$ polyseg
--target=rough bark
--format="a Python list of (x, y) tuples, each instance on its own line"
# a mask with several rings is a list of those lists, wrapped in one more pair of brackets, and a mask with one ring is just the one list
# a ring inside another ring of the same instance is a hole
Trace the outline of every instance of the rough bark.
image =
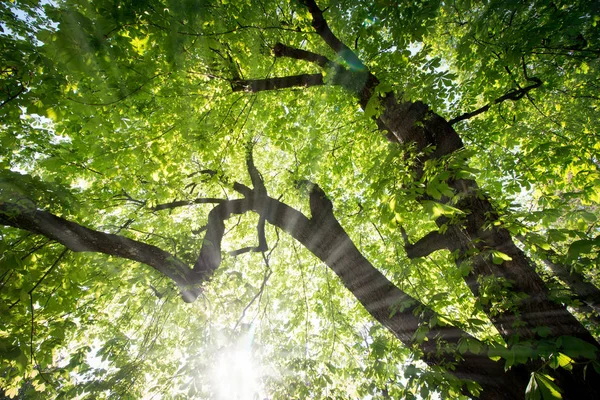
[(290, 76), (286, 77), (257, 80), (237, 80), (232, 82), (232, 89), (234, 92), (239, 91), (256, 92), (268, 90), (274, 90), (295, 87), (308, 87), (322, 85), (324, 84), (322, 74), (302, 74), (300, 75)]

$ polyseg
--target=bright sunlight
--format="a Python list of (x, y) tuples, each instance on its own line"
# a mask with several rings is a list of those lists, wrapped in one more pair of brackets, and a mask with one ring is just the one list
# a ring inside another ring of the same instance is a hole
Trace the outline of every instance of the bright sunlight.
[(215, 398), (225, 400), (250, 400), (263, 398), (259, 379), (260, 375), (260, 367), (253, 358), (252, 349), (252, 333), (241, 338), (236, 345), (229, 348), (224, 348), (218, 357), (216, 365), (214, 367), (212, 379), (215, 392)]

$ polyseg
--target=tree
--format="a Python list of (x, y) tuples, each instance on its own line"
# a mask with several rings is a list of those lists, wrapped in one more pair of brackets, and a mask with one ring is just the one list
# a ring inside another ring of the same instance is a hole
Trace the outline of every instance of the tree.
[(442, 397), (517, 398), (588, 398), (599, 395), (597, 253), (599, 243), (597, 219), (600, 188), (597, 135), (598, 6), (591, 2), (418, 2), (399, 5), (385, 2), (260, 2), (149, 2), (67, 1), (45, 6), (34, 1), (2, 6), (3, 86), (0, 221), (2, 225), (2, 316), (9, 321), (0, 343), (5, 366), (0, 375), (8, 397), (25, 390), (72, 396), (140, 397), (154, 395), (211, 397), (219, 394), (215, 366), (239, 338), (252, 340), (253, 359), (272, 369), (260, 375), (267, 397), (427, 397), (437, 391)]

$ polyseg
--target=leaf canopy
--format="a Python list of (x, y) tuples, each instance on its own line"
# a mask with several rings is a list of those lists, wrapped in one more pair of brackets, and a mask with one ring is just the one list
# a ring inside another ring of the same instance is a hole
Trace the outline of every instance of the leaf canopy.
[[(500, 223), (520, 239), (559, 301), (575, 307), (582, 301), (568, 295), (564, 281), (551, 277), (542, 260), (562, 264), (595, 286), (599, 280), (600, 150), (599, 130), (600, 4), (595, 1), (417, 1), (409, 2), (338, 0), (321, 4), (331, 30), (358, 55), (380, 81), (380, 94), (393, 90), (407, 99), (423, 101), (447, 120), (490, 104), (488, 111), (454, 124), (466, 145), (461, 151), (425, 164), (423, 177), (415, 176), (415, 149), (388, 142), (372, 120), (383, 111), (375, 100), (363, 111), (351, 93), (334, 84), (335, 69), (324, 69), (324, 85), (253, 93), (233, 90), (235, 82), (321, 72), (315, 63), (272, 56), (277, 42), (310, 51), (352, 68), (315, 33), (308, 9), (299, 1), (153, 0), (135, 1), (31, 0), (0, 3), (0, 203), (15, 203), (32, 210), (39, 208), (102, 232), (121, 235), (161, 248), (191, 266), (197, 260), (212, 205), (194, 200), (236, 198), (233, 181), (252, 186), (246, 163), (246, 145), (254, 142), (254, 160), (269, 194), (309, 216), (309, 202), (296, 183), (304, 178), (318, 184), (332, 201), (335, 215), (362, 254), (395, 285), (439, 314), (414, 334), (423, 341), (430, 326), (453, 324), (500, 350), (488, 356), (504, 358), (507, 368), (536, 357), (558, 368), (569, 369), (568, 359), (590, 354), (589, 344), (570, 337), (535, 348), (508, 349), (484, 313), (486, 300), (499, 309), (509, 306), (510, 282), (481, 284), (489, 289), (477, 302), (464, 281), (471, 267), (454, 267), (455, 255), (445, 251), (410, 260), (406, 255), (400, 224), (412, 239), (437, 229), (436, 217), (458, 222), (465, 217), (448, 179), (475, 178), (496, 205)], [(258, 214), (246, 214), (226, 220), (222, 262), (194, 304), (184, 304), (173, 281), (144, 264), (96, 253), (76, 253), (43, 236), (9, 227), (1, 227), (0, 290), (0, 385), (8, 398), (43, 395), (61, 398), (227, 398), (248, 393), (273, 398), (461, 398), (465, 389), (476, 397), (480, 389), (475, 382), (461, 382), (441, 367), (427, 368), (417, 347), (407, 348), (367, 313), (332, 271), (279, 227), (265, 226), (269, 251), (232, 255), (226, 253), (257, 245)], [(559, 387), (545, 370), (531, 374), (528, 398), (561, 398)], [(496, 99), (530, 85), (535, 77), (544, 83), (516, 99), (494, 103)], [(485, 352), (479, 341), (461, 340), (455, 354)], [(576, 314), (597, 338), (600, 333), (597, 314)], [(157, 205), (189, 199), (190, 205), (158, 211)], [(510, 261), (509, 255), (490, 249), (494, 264)], [(223, 376), (238, 383), (223, 387)], [(257, 373), (249, 382), (246, 369)]]

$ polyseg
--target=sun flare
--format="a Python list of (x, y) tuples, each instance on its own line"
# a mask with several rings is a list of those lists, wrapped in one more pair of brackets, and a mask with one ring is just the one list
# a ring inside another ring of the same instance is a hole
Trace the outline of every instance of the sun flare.
[(249, 400), (261, 398), (260, 393), (259, 367), (253, 358), (250, 346), (238, 346), (233, 348), (224, 349), (218, 357), (214, 370), (212, 379), (215, 391), (216, 399), (229, 400)]

